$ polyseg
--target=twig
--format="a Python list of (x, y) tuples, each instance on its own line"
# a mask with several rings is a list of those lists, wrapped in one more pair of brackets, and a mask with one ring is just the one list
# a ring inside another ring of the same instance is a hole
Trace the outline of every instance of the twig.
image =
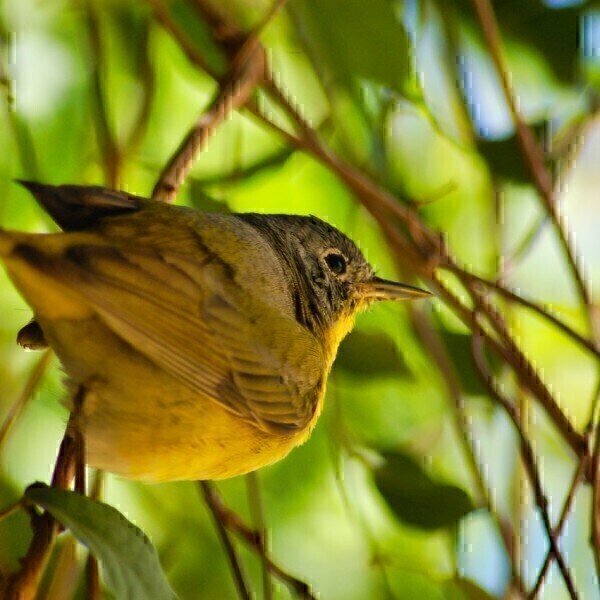
[(496, 525), (511, 565), (513, 583), (522, 596), (525, 592), (525, 586), (520, 573), (518, 562), (512, 547), (511, 541), (514, 537), (510, 523), (503, 521), (500, 514), (495, 510), (473, 446), (469, 437), (468, 428), (459, 381), (446, 349), (438, 334), (433, 328), (422, 311), (411, 306), (409, 313), (415, 330), (424, 347), (436, 364), (444, 382), (451, 401), (450, 406), (455, 430), (462, 448), (472, 478), (475, 483), (479, 498), (478, 503), (484, 506), (494, 521)]
[(109, 187), (116, 188), (118, 184), (122, 158), (118, 143), (114, 136), (109, 122), (108, 111), (102, 87), (102, 77), (104, 65), (104, 56), (99, 19), (94, 4), (95, 0), (86, 0), (85, 4), (87, 25), (92, 57), (93, 70), (92, 74), (93, 96), (95, 111), (96, 130), (99, 148), (102, 156), (105, 175)]
[(486, 361), (484, 351), (484, 338), (475, 333), (472, 337), (472, 348), (475, 364), (490, 394), (506, 412), (513, 424), (518, 434), (520, 443), (521, 457), (532, 486), (536, 503), (540, 513), (550, 546), (551, 551), (555, 558), (571, 598), (576, 600), (578, 595), (566, 562), (558, 546), (558, 541), (552, 527), (548, 511), (548, 500), (543, 490), (540, 478), (534, 451), (523, 429), (516, 409), (513, 405), (498, 389)]
[(500, 283), (488, 280), (468, 272), (452, 267), (448, 269), (462, 277), (469, 279), (475, 283), (493, 290), (511, 302), (520, 304), (536, 313), (551, 323), (576, 343), (590, 352), (596, 359), (600, 360), (600, 352), (596, 343), (584, 337), (540, 305), (510, 290)]
[[(553, 532), (557, 540), (559, 539), (572, 507), (579, 484), (586, 469), (586, 458), (583, 458), (579, 463), (572, 481), (558, 522), (554, 527)], [(531, 591), (528, 596), (532, 600), (536, 598), (543, 584), (552, 560), (554, 556), (550, 548), (547, 553), (535, 583)]]
[(316, 600), (310, 589), (309, 585), (289, 574), (276, 564), (268, 555), (267, 549), (263, 546), (263, 540), (261, 535), (243, 522), (241, 518), (227, 507), (226, 507), (216, 489), (211, 487), (212, 494), (210, 499), (214, 502), (210, 509), (218, 511), (218, 520), (224, 527), (237, 535), (252, 549), (256, 552), (265, 556), (271, 573), (283, 582), (292, 590), (302, 598), (306, 600)]
[(239, 597), (245, 600), (251, 600), (251, 593), (242, 570), (241, 564), (222, 518), (222, 513), (219, 508), (220, 500), (212, 483), (205, 481), (200, 481), (199, 485), (205, 501), (210, 510), (222, 543), (227, 555)]
[(50, 350), (46, 350), (38, 359), (30, 373), (23, 389), (17, 400), (11, 407), (0, 429), (0, 446), (1, 448), (10, 430), (24, 409), (28, 402), (33, 396), (35, 391), (46, 371), (51, 361), (52, 353)]
[(553, 225), (565, 257), (587, 317), (591, 334), (595, 336), (595, 325), (591, 310), (591, 296), (585, 281), (578, 266), (575, 254), (569, 243), (568, 235), (561, 222), (557, 209), (552, 179), (545, 166), (542, 152), (536, 141), (532, 131), (523, 120), (516, 102), (514, 91), (502, 55), (502, 41), (496, 17), (490, 0), (472, 0), (487, 45), (498, 75), (501, 81), (504, 97), (509, 109), (521, 148), (523, 157)]
[[(5, 598), (9, 600), (33, 600), (36, 596), (38, 587), (52, 547), (59, 530), (59, 525), (47, 511), (40, 516), (33, 514), (32, 519), (33, 537), (26, 555), (22, 560), (20, 569), (9, 580)], [(66, 489), (74, 476), (76, 445), (70, 431), (71, 419), (61, 443), (51, 484), (54, 487)]]
[(246, 477), (247, 491), (250, 509), (255, 529), (261, 537), (260, 550), (259, 554), (262, 566), (263, 594), (264, 600), (271, 600), (273, 596), (272, 584), (267, 555), (268, 541), (264, 515), (264, 509), (261, 496), (260, 483), (258, 473), (254, 471), (247, 474)]
[(152, 194), (154, 200), (172, 202), (189, 172), (198, 153), (219, 125), (234, 111), (242, 107), (250, 100), (255, 88), (264, 79), (266, 60), (265, 53), (258, 38), (262, 30), (284, 4), (285, 0), (277, 0), (263, 22), (250, 34), (232, 59), (229, 76), (222, 82), (209, 108), (201, 117), (185, 138), (161, 174)]
[(592, 532), (591, 540), (597, 579), (600, 581), (600, 423), (596, 419), (594, 448), (592, 455), (592, 474), (593, 481), (591, 525)]

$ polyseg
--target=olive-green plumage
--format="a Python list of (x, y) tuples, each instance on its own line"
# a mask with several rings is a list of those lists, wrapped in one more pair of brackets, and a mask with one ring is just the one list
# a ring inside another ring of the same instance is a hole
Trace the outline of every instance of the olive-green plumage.
[(19, 343), (36, 349), (48, 343), (60, 357), (72, 389), (81, 386), (86, 390), (79, 425), (85, 437), (88, 464), (133, 478), (149, 480), (216, 479), (242, 474), (279, 459), (308, 437), (321, 410), (326, 380), (340, 342), (350, 329), (356, 312), (374, 299), (420, 297), (427, 293), (378, 279), (354, 243), (336, 229), (316, 218), (281, 215), (219, 215), (160, 203), (97, 187), (53, 186), (25, 183), (65, 233), (41, 235), (0, 231), (0, 255), (13, 281), (35, 313), (35, 320), (20, 331)]

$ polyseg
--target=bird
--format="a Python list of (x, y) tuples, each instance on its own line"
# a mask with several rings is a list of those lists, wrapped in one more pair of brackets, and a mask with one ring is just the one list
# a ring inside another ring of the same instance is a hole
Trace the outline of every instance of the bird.
[(66, 375), (67, 404), (72, 409), (76, 392), (84, 390), (75, 425), (85, 440), (86, 464), (131, 479), (152, 482), (225, 479), (250, 472), (280, 460), (308, 439), (322, 410), (327, 378), (341, 341), (351, 330), (357, 313), (380, 300), (412, 300), (432, 295), (423, 289), (379, 278), (356, 244), (339, 230), (315, 216), (247, 213), (231, 214), (207, 213), (97, 186), (51, 185), (19, 180), (63, 231), (41, 234), (0, 230), (0, 259), (13, 283), (33, 310), (34, 319), (19, 331), (17, 342), (27, 349), (53, 348)]

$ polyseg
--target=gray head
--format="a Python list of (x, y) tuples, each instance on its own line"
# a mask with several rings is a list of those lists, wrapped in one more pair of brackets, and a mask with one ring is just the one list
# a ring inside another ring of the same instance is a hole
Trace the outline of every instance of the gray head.
[(373, 301), (387, 299), (407, 299), (428, 296), (429, 293), (406, 285), (383, 280), (375, 276), (373, 269), (355, 243), (333, 226), (313, 216), (240, 214), (239, 218), (258, 229), (265, 237), (283, 262), (294, 304), (297, 321), (314, 333), (325, 330), (348, 321), (348, 329), (351, 325), (351, 317), (359, 310)]

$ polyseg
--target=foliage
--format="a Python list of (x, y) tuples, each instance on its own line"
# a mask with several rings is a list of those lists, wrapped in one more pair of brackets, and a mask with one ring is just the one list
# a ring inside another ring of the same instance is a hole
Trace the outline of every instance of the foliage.
[[(220, 515), (233, 534), (245, 575), (255, 592), (261, 590), (261, 571), (269, 558), (274, 597), (287, 598), (305, 588), (324, 600), (390, 597), (463, 600), (504, 596), (534, 587), (549, 547), (543, 511), (555, 528), (566, 502), (570, 526), (560, 534), (560, 548), (581, 598), (596, 598), (600, 549), (591, 547), (594, 473), (585, 468), (595, 442), (593, 413), (597, 394), (598, 358), (593, 334), (596, 316), (581, 300), (599, 282), (598, 208), (593, 201), (598, 185), (598, 6), (596, 2), (494, 1), (502, 48), (489, 35), (489, 0), (291, 0), (263, 24), (272, 3), (266, 0), (57, 1), (9, 0), (0, 7), (3, 109), (0, 113), (0, 226), (46, 232), (54, 227), (12, 179), (19, 177), (55, 183), (106, 184), (149, 197), (162, 170), (194, 123), (211, 105), (246, 36), (257, 27), (272, 76), (258, 86), (249, 102), (214, 129), (176, 201), (204, 210), (314, 214), (335, 224), (358, 242), (381, 275), (419, 281), (437, 293), (436, 300), (417, 306), (378, 306), (358, 318), (356, 329), (342, 346), (329, 381), (325, 411), (311, 439), (283, 461), (260, 471), (258, 497), (242, 477), (218, 485), (238, 520)], [(25, 497), (48, 510), (102, 560), (103, 587), (127, 598), (119, 584), (137, 581), (128, 568), (136, 546), (154, 562), (151, 539), (169, 584), (181, 599), (235, 597), (231, 568), (194, 483), (147, 486), (107, 476), (104, 504), (51, 488), (30, 488)], [(59, 364), (55, 361), (10, 430), (0, 436), (0, 510), (18, 500), (32, 480), (49, 480), (67, 416)], [(31, 316), (4, 274), (0, 272), (0, 417), (7, 415), (35, 369), (35, 358), (15, 347), (14, 336)], [(32, 527), (22, 510), (0, 519), (0, 586), (27, 550)], [(545, 598), (566, 598), (565, 577), (553, 558), (548, 576), (540, 581)], [(54, 556), (41, 586), (61, 590), (68, 578)], [(143, 577), (163, 579), (156, 564), (135, 563)], [(536, 494), (536, 473), (549, 508)], [(512, 114), (507, 103), (512, 94), (518, 114)]]

